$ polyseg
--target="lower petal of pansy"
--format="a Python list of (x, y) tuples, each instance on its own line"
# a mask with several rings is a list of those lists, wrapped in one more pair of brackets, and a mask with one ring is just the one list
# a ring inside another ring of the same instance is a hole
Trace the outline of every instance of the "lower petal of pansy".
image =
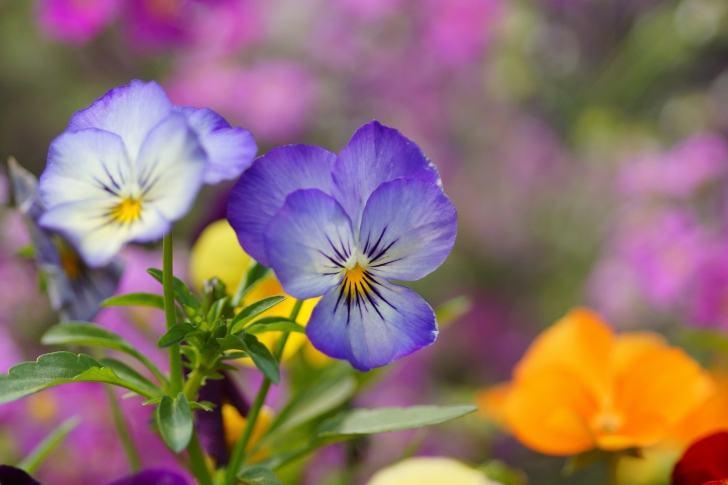
[(189, 125), (197, 135), (208, 157), (203, 179), (206, 184), (216, 184), (223, 180), (230, 180), (238, 177), (243, 170), (250, 166), (257, 152), (257, 145), (251, 133), (239, 127), (234, 128), (222, 117), (213, 111), (205, 108), (198, 109), (190, 107), (175, 107), (175, 111), (185, 116)]
[(383, 366), (434, 342), (437, 335), (437, 325), (433, 310), (420, 296), (408, 288), (375, 278), (364, 278), (357, 284), (349, 281), (330, 289), (315, 308), (307, 327), (307, 333), (314, 346), (326, 355), (348, 361), (356, 368), (364, 371)]
[(319, 296), (338, 284), (342, 279), (345, 271), (345, 265), (355, 249), (354, 239), (350, 220), (341, 207), (332, 197), (317, 189), (295, 191), (288, 197), (284, 205), (270, 223), (265, 233), (267, 257), (286, 293), (300, 299), (306, 299)]
[(61, 205), (46, 212), (38, 221), (41, 226), (59, 233), (76, 248), (82, 258), (89, 266), (98, 267), (107, 264), (127, 242), (149, 242), (159, 239), (169, 230), (171, 223), (152, 207), (141, 207), (138, 218), (129, 222), (115, 220), (111, 214), (118, 203), (105, 197), (104, 199), (93, 199)]
[(401, 280), (416, 280), (422, 278), (440, 266), (450, 253), (455, 241), (457, 230), (457, 213), (451, 201), (436, 184), (421, 180), (400, 178), (380, 185), (370, 196), (363, 212), (358, 245), (366, 257), (371, 271), (385, 278)]
[(307, 145), (290, 145), (277, 148), (258, 158), (249, 169), (245, 171), (230, 193), (227, 216), (245, 252), (263, 265), (270, 266), (266, 253), (264, 241), (264, 233), (270, 221), (284, 204), (289, 194), (300, 189), (320, 189), (328, 194), (331, 184), (331, 168), (336, 158), (335, 155), (321, 148)]
[(160, 469), (149, 469), (106, 485), (189, 485), (189, 482), (180, 474), (168, 470)]

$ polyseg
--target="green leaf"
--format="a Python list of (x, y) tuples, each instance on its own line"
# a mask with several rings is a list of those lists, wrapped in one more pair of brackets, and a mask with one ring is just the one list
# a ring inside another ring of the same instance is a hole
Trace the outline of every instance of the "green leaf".
[(199, 402), (193, 401), (189, 403), (190, 409), (194, 411), (195, 410), (201, 409), (205, 411), (209, 412), (213, 411), (216, 406), (215, 404), (208, 401), (203, 401)]
[(171, 450), (178, 453), (186, 448), (192, 436), (193, 430), (193, 421), (190, 407), (184, 393), (180, 392), (178, 396), (174, 399), (167, 395), (163, 396), (157, 408), (157, 419), (161, 435), (164, 441)]
[(174, 325), (160, 338), (157, 345), (161, 348), (165, 348), (182, 342), (188, 334), (196, 331), (196, 328), (188, 322), (182, 322)]
[(223, 311), (229, 300), (228, 296), (218, 300), (211, 306), (211, 307), (207, 315), (207, 323), (211, 324), (219, 319)]
[(355, 392), (357, 387), (356, 379), (350, 375), (338, 374), (334, 376), (325, 376), (312, 384), (304, 387), (302, 391), (294, 395), (289, 403), (278, 415), (270, 427), (266, 439), (271, 439), (301, 424), (326, 413), (345, 403)]
[(83, 322), (68, 322), (52, 326), (41, 338), (41, 343), (48, 345), (79, 345), (101, 347), (121, 351), (134, 356), (138, 356), (138, 351), (127, 341), (118, 335), (97, 325)]
[(16, 255), (21, 258), (27, 259), (31, 259), (35, 258), (36, 252), (35, 247), (32, 245), (28, 245), (16, 251)]
[(282, 320), (274, 323), (261, 324), (256, 321), (254, 324), (245, 329), (248, 334), (257, 334), (276, 331), (284, 332), (305, 333), (305, 327), (290, 321)]
[(451, 299), (439, 306), (435, 311), (438, 324), (441, 329), (453, 323), (468, 313), (472, 308), (472, 302), (470, 298), (466, 296), (460, 296)]
[(232, 300), (232, 306), (236, 307), (240, 305), (244, 297), (249, 291), (253, 289), (255, 285), (269, 274), (270, 268), (264, 266), (255, 261), (252, 261), (247, 272), (245, 274), (238, 287)]
[[(173, 277), (173, 287), (175, 299), (185, 310), (192, 309), (195, 314), (199, 314), (201, 305), (199, 300), (197, 298), (189, 289), (186, 284), (176, 277)], [(163, 284), (163, 273), (160, 269), (150, 268), (146, 271), (160, 283)]]
[(99, 361), (100, 364), (111, 369), (121, 378), (145, 390), (150, 394), (155, 395), (161, 395), (162, 391), (158, 386), (129, 366), (121, 361), (109, 358), (104, 358)]
[(223, 338), (217, 340), (222, 350), (243, 350), (249, 355), (258, 369), (273, 382), (277, 384), (280, 379), (280, 372), (278, 362), (265, 345), (259, 342), (256, 336), (244, 333), (240, 334), (231, 334)]
[(120, 351), (132, 356), (138, 360), (148, 368), (160, 382), (166, 382), (166, 378), (151, 361), (137, 350), (127, 341), (118, 335), (97, 325), (84, 322), (68, 322), (53, 326), (41, 338), (42, 343), (48, 345), (78, 345), (102, 347)]
[(49, 455), (53, 452), (74, 429), (81, 423), (81, 419), (76, 415), (64, 421), (34, 448), (17, 466), (19, 468), (25, 471), (29, 474), (33, 474), (45, 461)]
[(73, 382), (101, 382), (116, 385), (130, 390), (148, 398), (156, 397), (146, 390), (130, 382), (120, 378), (111, 368), (105, 367), (87, 355), (81, 354), (77, 355), (70, 352), (55, 352), (41, 356), (34, 362), (27, 362), (19, 364), (10, 368), (8, 373), (0, 375), (0, 403), (9, 402), (53, 386)]
[(238, 330), (258, 315), (266, 311), (285, 300), (286, 296), (278, 295), (264, 298), (247, 306), (234, 317), (231, 324), (231, 332), (234, 332)]
[(261, 466), (255, 466), (250, 468), (245, 469), (237, 478), (245, 485), (282, 485), (282, 483), (278, 477), (270, 470)]
[(356, 409), (344, 411), (323, 423), (316, 434), (317, 438), (340, 440), (358, 436), (413, 429), (437, 424), (461, 417), (477, 410), (476, 406), (467, 405), (453, 406), (441, 406), (422, 405), (404, 408), (393, 407), (370, 409)]
[(113, 296), (101, 302), (101, 307), (128, 306), (141, 306), (157, 308), (157, 309), (164, 310), (164, 301), (162, 296), (156, 294), (146, 293), (129, 293), (123, 295)]

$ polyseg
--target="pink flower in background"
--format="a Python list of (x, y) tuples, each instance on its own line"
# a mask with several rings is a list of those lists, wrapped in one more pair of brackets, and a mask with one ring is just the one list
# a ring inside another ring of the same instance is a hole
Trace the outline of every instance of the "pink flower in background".
[(87, 42), (97, 35), (111, 22), (118, 12), (123, 0), (40, 0), (37, 6), (37, 20), (44, 33), (50, 38), (75, 45), (80, 45)]
[(728, 253), (723, 249), (715, 252), (712, 258), (707, 258), (705, 262), (696, 272), (693, 284), (688, 294), (687, 309), (689, 317), (689, 322), (700, 326), (719, 329), (728, 332)]
[(203, 68), (197, 67), (179, 74), (166, 85), (171, 100), (177, 105), (205, 106), (218, 112), (232, 123), (246, 125), (257, 139), (271, 143), (294, 139), (302, 134), (311, 118), (318, 96), (318, 90), (315, 78), (306, 68), (294, 62), (280, 61), (276, 62), (262, 62), (249, 68), (210, 65)]
[(668, 152), (648, 155), (637, 155), (629, 159), (619, 178), (619, 188), (622, 193), (630, 197), (649, 197), (660, 196), (681, 199), (690, 198), (703, 186), (728, 174), (728, 144), (716, 134), (707, 133), (693, 136)]
[(441, 63), (453, 65), (461, 65), (478, 59), (490, 44), (494, 37), (495, 30), (504, 13), (504, 3), (500, 0), (429, 0), (422, 3), (422, 11), (429, 15), (424, 43), (425, 50), (438, 56)]

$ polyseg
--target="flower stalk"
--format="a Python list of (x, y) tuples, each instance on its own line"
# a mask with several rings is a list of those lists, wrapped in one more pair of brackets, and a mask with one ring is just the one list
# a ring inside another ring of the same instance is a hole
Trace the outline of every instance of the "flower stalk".
[[(173, 284), (173, 241), (172, 230), (168, 234), (164, 236), (163, 243), (163, 293), (167, 330), (176, 324), (175, 306)], [(170, 365), (170, 387), (171, 395), (175, 396), (183, 390), (183, 379), (180, 346), (178, 343), (169, 347)]]

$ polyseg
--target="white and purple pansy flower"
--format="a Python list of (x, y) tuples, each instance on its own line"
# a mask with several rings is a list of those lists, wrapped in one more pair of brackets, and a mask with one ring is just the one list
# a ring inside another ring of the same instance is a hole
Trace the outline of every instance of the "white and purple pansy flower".
[(187, 214), (202, 185), (236, 177), (251, 164), (257, 150), (255, 142), (249, 132), (240, 128), (233, 128), (220, 116), (209, 110), (174, 106), (159, 85), (153, 82), (132, 81), (129, 85), (111, 90), (87, 108), (76, 113), (71, 119), (67, 129), (51, 143), (47, 166), (40, 179), (40, 194), (48, 210), (39, 219), (40, 225), (59, 233), (75, 247), (90, 266), (104, 266), (128, 242), (147, 242), (159, 239), (169, 231), (172, 223)]
[(280, 147), (257, 159), (242, 176), (231, 192), (228, 209), (228, 218), (244, 250), (261, 263), (273, 269), (286, 292), (300, 300), (324, 295), (313, 312), (306, 331), (314, 346), (329, 356), (347, 360), (357, 369), (366, 370), (385, 365), (433, 342), (438, 334), (434, 311), (420, 296), (408, 288), (395, 284), (390, 280), (418, 280), (438, 268), (452, 250), (457, 230), (457, 212), (443, 191), (437, 170), (414, 143), (395, 130), (374, 121), (359, 129), (338, 156), (316, 146), (294, 145)]
[(8, 162), (10, 179), (17, 208), (25, 220), (34, 250), (34, 255), (40, 269), (45, 277), (47, 292), (53, 309), (59, 312), (60, 321), (76, 320), (89, 321), (99, 312), (101, 302), (115, 293), (120, 281), (124, 266), (120, 258), (114, 258), (105, 265), (98, 268), (90, 268), (81, 259), (78, 254), (60, 235), (39, 227), (36, 223), (46, 210), (38, 191), (38, 182), (35, 176), (26, 170), (12, 158)]

